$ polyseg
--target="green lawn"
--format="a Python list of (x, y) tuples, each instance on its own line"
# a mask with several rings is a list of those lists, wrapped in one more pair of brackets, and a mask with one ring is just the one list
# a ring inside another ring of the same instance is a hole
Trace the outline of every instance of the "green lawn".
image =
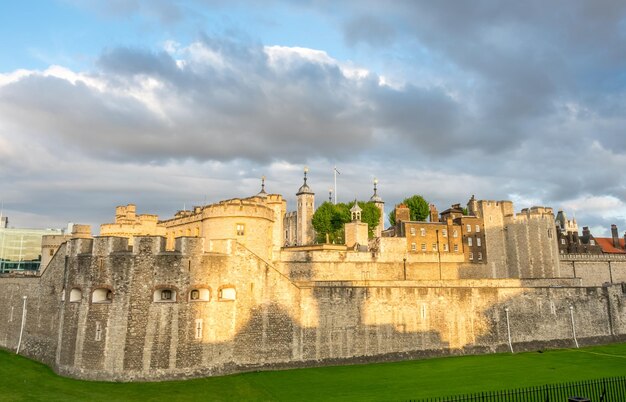
[(195, 380), (155, 383), (110, 383), (79, 381), (57, 376), (46, 366), (0, 350), (0, 401), (140, 401), (226, 400), (230, 401), (269, 400), (295, 401), (302, 400), (401, 400), (540, 385), (605, 377), (626, 375), (626, 343), (573, 350), (569, 349), (527, 353), (456, 357), (378, 364), (333, 367), (267, 372), (259, 372)]

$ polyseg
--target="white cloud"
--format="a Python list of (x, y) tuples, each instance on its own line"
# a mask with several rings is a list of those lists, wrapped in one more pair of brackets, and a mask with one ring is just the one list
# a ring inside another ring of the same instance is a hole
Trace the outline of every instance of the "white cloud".
[(586, 195), (561, 203), (566, 210), (572, 211), (575, 213), (585, 211), (606, 219), (626, 216), (626, 204), (621, 200), (616, 197), (609, 195), (594, 196), (592, 195)]

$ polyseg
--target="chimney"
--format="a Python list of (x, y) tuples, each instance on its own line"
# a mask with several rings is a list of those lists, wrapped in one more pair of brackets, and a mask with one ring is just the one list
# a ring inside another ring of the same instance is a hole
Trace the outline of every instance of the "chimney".
[(403, 204), (398, 204), (400, 205), (397, 205), (395, 210), (396, 212), (395, 217), (396, 223), (398, 223), (402, 221), (410, 221), (410, 210), (407, 206)]
[(620, 247), (619, 242), (619, 238), (617, 226), (614, 224), (612, 224), (611, 227), (612, 242), (614, 247), (619, 249)]
[(429, 206), (430, 218), (430, 222), (439, 222), (439, 216), (438, 211), (435, 205), (434, 204), (430, 204)]
[(590, 235), (590, 231), (588, 226), (584, 226), (582, 231), (582, 235), (585, 236), (585, 237)]

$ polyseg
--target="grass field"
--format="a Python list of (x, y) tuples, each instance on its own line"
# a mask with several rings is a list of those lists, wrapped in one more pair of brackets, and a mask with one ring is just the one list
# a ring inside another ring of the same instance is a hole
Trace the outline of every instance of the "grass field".
[(282, 401), (317, 400), (404, 400), (491, 390), (506, 389), (605, 377), (626, 375), (626, 343), (591, 348), (555, 350), (528, 353), (454, 357), (391, 363), (260, 372), (194, 380), (156, 383), (111, 383), (80, 381), (59, 377), (46, 366), (0, 350), (0, 401), (151, 401), (226, 400), (231, 401), (278, 400)]

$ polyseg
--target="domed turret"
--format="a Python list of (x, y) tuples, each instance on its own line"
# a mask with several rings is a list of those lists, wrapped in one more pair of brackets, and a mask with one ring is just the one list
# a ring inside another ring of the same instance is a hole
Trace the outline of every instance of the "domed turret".
[(384, 202), (381, 197), (377, 194), (377, 186), (378, 180), (376, 179), (374, 179), (374, 192), (370, 199), (371, 202), (380, 203), (384, 203)]
[(263, 174), (262, 178), (262, 182), (261, 191), (256, 195), (259, 197), (263, 197), (263, 198), (267, 197), (267, 194), (265, 190), (265, 180), (266, 178)]
[(307, 177), (308, 169), (306, 166), (304, 169), (304, 182), (302, 186), (301, 186), (296, 194), (298, 196), (302, 194), (314, 194), (310, 188), (307, 183)]

